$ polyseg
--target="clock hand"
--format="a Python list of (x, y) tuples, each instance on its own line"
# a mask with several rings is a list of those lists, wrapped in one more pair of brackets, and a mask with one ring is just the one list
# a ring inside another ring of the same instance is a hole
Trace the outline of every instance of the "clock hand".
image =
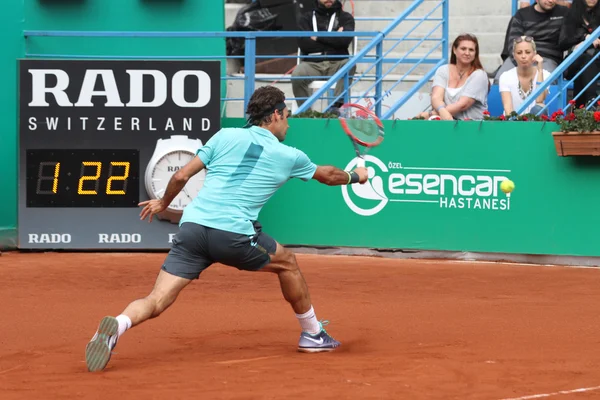
[(193, 200), (193, 199), (190, 195), (185, 187), (183, 189), (184, 194), (191, 200)]

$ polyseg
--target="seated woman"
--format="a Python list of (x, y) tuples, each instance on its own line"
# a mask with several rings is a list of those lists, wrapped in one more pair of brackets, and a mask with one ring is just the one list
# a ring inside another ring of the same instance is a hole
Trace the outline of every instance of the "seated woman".
[[(560, 35), (559, 44), (560, 49), (570, 53), (581, 45), (583, 41), (587, 39), (590, 33), (600, 26), (600, 6), (598, 0), (574, 0), (572, 5), (563, 23)], [(576, 100), (577, 107), (581, 105), (586, 105), (591, 101), (596, 98), (596, 84), (592, 84), (583, 92), (584, 87), (595, 78), (600, 70), (599, 65), (600, 59), (598, 59), (587, 68), (584, 71), (583, 68), (594, 56), (600, 46), (600, 39), (596, 39), (590, 47), (576, 60), (569, 66), (567, 74), (569, 80), (579, 71), (583, 70), (574, 82), (574, 96), (581, 94)]]
[[(550, 72), (543, 69), (543, 59), (540, 55), (536, 53), (536, 46), (532, 37), (526, 36), (522, 36), (514, 40), (513, 50), (514, 56), (517, 66), (503, 73), (499, 79), (499, 90), (501, 95), (504, 112), (504, 115), (508, 115), (520, 108), (524, 101), (537, 87), (540, 84), (550, 76)], [(544, 102), (549, 90), (545, 90), (524, 110), (522, 114), (532, 113), (537, 115), (544, 106)], [(547, 109), (544, 114), (548, 114)], [(537, 66), (533, 65), (537, 62)]]
[(457, 37), (453, 43), (450, 64), (439, 67), (434, 76), (431, 98), (432, 111), (421, 113), (419, 117), (427, 119), (437, 115), (443, 120), (462, 120), (466, 119), (477, 120), (483, 119), (483, 114), (487, 107), (487, 96), (489, 89), (489, 82), (488, 77), (479, 59), (479, 47), (477, 38), (470, 34), (462, 34)]

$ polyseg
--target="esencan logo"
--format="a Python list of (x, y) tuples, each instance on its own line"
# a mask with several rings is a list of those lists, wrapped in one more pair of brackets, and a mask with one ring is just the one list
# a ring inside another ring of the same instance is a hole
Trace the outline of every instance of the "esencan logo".
[[(350, 209), (357, 214), (364, 216), (371, 216), (377, 214), (390, 202), (436, 204), (439, 208), (458, 209), (471, 209), (505, 211), (510, 209), (510, 197), (505, 195), (500, 189), (501, 182), (509, 178), (505, 175), (510, 174), (511, 170), (487, 169), (453, 168), (419, 167), (409, 167), (397, 162), (390, 162), (386, 163), (375, 157), (368, 155), (364, 157), (369, 173), (369, 180), (364, 184), (345, 185), (341, 187), (343, 198)], [(359, 159), (355, 158), (346, 166), (346, 170), (350, 170), (356, 167)]]

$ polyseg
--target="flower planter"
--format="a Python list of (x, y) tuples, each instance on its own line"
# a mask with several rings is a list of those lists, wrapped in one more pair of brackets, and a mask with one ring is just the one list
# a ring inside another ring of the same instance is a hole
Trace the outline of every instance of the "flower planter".
[(586, 133), (572, 132), (552, 132), (557, 154), (560, 156), (600, 156), (600, 131), (584, 132)]

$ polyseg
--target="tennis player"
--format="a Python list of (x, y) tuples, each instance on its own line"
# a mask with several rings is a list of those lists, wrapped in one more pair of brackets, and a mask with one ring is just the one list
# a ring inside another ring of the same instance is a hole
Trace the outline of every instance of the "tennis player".
[(367, 182), (368, 176), (367, 168), (357, 168), (350, 173), (332, 166), (316, 166), (302, 151), (282, 144), (288, 129), (288, 113), (283, 92), (272, 85), (256, 89), (247, 107), (248, 123), (244, 128), (223, 128), (197, 151), (197, 156), (171, 177), (163, 198), (141, 202), (142, 210), (139, 217), (152, 221), (153, 216), (165, 210), (191, 177), (207, 167), (207, 175), (202, 189), (197, 196), (184, 210), (177, 235), (159, 273), (154, 287), (148, 297), (132, 301), (118, 317), (107, 316), (102, 319), (96, 333), (86, 347), (86, 361), (89, 371), (103, 371), (119, 338), (126, 330), (151, 318), (157, 317), (173, 303), (182, 289), (214, 263), (220, 263), (247, 271), (265, 271), (277, 274), (284, 297), (290, 304), (301, 326), (298, 350), (302, 352), (321, 352), (334, 350), (341, 344), (330, 336), (316, 317), (307, 286), (293, 252), (285, 248), (264, 232), (257, 220), (260, 210), (273, 194), (290, 178), (313, 179), (330, 186)]

